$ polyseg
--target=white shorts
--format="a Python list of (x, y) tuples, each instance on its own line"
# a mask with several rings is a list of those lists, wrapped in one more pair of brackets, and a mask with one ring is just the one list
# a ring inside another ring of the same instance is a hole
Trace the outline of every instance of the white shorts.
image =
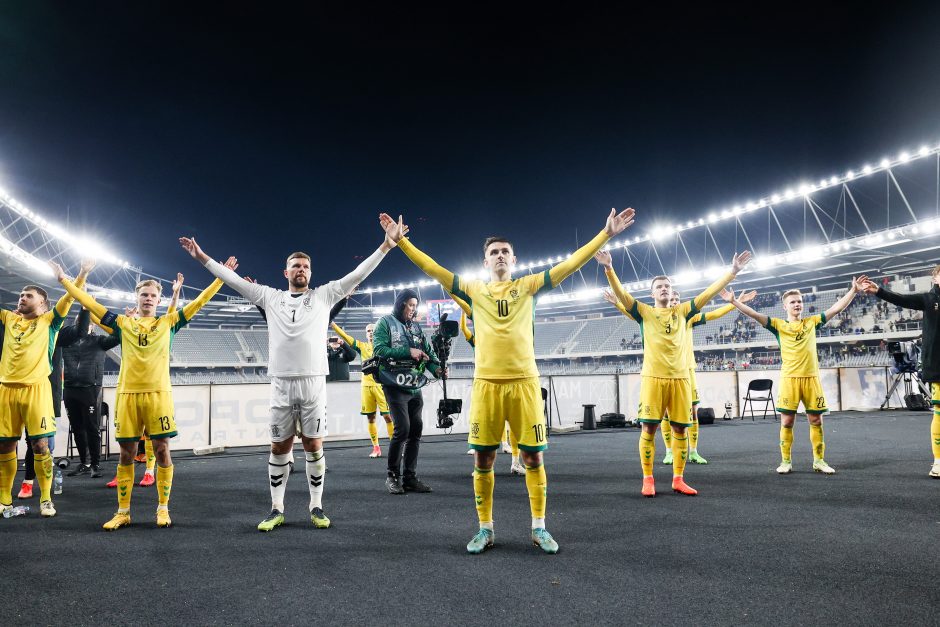
[(281, 442), (300, 435), (310, 438), (323, 438), (327, 435), (326, 422), (326, 376), (310, 376), (295, 378), (271, 378), (270, 415), (271, 413), (270, 430), (272, 442)]

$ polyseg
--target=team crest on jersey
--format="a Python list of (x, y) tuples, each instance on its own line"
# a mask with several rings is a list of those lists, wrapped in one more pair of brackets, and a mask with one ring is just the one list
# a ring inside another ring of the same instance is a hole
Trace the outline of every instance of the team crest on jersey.
[(511, 298), (514, 300), (518, 300), (519, 296), (519, 292), (517, 288), (512, 288), (509, 293)]
[(312, 298), (312, 294), (308, 291), (308, 292), (306, 296), (303, 300), (302, 305), (305, 309), (311, 309), (312, 307), (311, 302)]

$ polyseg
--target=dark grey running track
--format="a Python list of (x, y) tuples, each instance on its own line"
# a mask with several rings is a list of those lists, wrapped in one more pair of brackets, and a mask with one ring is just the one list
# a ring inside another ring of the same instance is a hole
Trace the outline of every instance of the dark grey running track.
[(288, 487), (287, 525), (267, 535), (254, 528), (270, 507), (265, 472), (266, 454), (241, 452), (210, 458), (178, 456), (171, 511), (175, 526), (165, 530), (154, 527), (155, 489), (134, 487), (133, 526), (110, 534), (99, 528), (115, 508), (115, 496), (100, 480), (70, 479), (56, 502), (60, 516), (41, 521), (33, 498), (31, 516), (0, 520), (0, 558), (6, 569), (0, 588), (5, 603), (4, 624), (401, 624), (611, 624), (688, 625), (739, 624), (940, 625), (940, 480), (930, 480), (929, 411), (834, 415), (826, 418), (827, 460), (840, 472), (830, 477), (812, 473), (807, 425), (801, 417), (796, 429), (793, 475), (776, 476), (778, 427), (775, 422), (724, 422), (703, 428), (700, 450), (712, 463), (688, 468), (686, 478), (701, 495), (684, 498), (669, 491), (670, 469), (657, 464), (658, 498), (641, 498), (636, 429), (553, 436), (548, 456), (549, 498), (548, 527), (562, 546), (559, 555), (542, 555), (528, 542), (529, 514), (524, 479), (508, 475), (509, 455), (497, 458), (496, 546), (481, 556), (466, 555), (464, 546), (476, 529), (469, 458), (457, 437), (429, 437), (420, 454), (420, 474), (436, 491), (429, 495), (390, 496), (383, 487), (384, 460), (370, 460), (364, 443), (329, 445), (325, 508), (335, 525), (330, 530), (314, 530), (306, 515), (308, 496), (302, 473), (293, 474)]

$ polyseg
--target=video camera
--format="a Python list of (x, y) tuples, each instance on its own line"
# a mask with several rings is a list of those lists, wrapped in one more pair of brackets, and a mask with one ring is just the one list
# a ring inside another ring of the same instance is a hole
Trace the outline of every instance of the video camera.
[[(431, 346), (439, 361), (442, 374), (445, 369), (447, 361), (450, 355), (453, 340), (459, 333), (459, 322), (446, 319), (449, 315), (444, 311), (440, 316), (440, 323), (431, 338)], [(453, 415), (461, 413), (462, 407), (462, 399), (447, 398), (446, 377), (442, 376), (443, 398), (439, 403), (437, 411), (437, 428), (444, 429), (450, 429), (454, 423)]]
[(908, 342), (892, 341), (887, 343), (887, 349), (894, 359), (896, 365), (891, 369), (895, 374), (902, 373), (910, 373), (917, 374), (918, 365), (920, 353), (920, 347), (917, 342)]

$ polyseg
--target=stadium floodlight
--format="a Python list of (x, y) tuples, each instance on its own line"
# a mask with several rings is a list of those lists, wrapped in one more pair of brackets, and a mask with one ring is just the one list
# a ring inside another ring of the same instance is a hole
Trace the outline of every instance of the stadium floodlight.
[(775, 193), (771, 196), (771, 202), (774, 203), (778, 203), (781, 201), (781, 197), (779, 194)]
[(873, 172), (873, 168), (869, 164), (865, 164), (862, 169), (863, 174), (868, 175), (872, 173)]
[(723, 210), (720, 215), (721, 220), (722, 219), (726, 219), (730, 217), (731, 213), (727, 210)]
[(846, 173), (845, 178), (848, 182), (849, 181), (853, 180), (855, 178), (855, 174), (853, 170), (850, 170)]
[(925, 157), (929, 155), (930, 151), (929, 147), (925, 145), (922, 145), (919, 150), (919, 154), (921, 157)]
[(836, 185), (839, 181), (838, 177), (834, 176), (832, 176), (829, 181), (829, 184), (832, 186)]
[(910, 160), (910, 156), (908, 152), (904, 151), (900, 152), (897, 160), (901, 163), (905, 163)]
[(788, 188), (784, 193), (784, 197), (786, 200), (790, 200), (794, 198), (796, 194), (792, 188)]
[(889, 159), (885, 158), (883, 158), (880, 162), (879, 164), (881, 168), (887, 168), (889, 167), (891, 163)]
[(710, 214), (709, 212), (707, 219), (709, 223), (713, 223), (717, 221), (719, 219), (717, 214), (713, 212), (711, 212)]

